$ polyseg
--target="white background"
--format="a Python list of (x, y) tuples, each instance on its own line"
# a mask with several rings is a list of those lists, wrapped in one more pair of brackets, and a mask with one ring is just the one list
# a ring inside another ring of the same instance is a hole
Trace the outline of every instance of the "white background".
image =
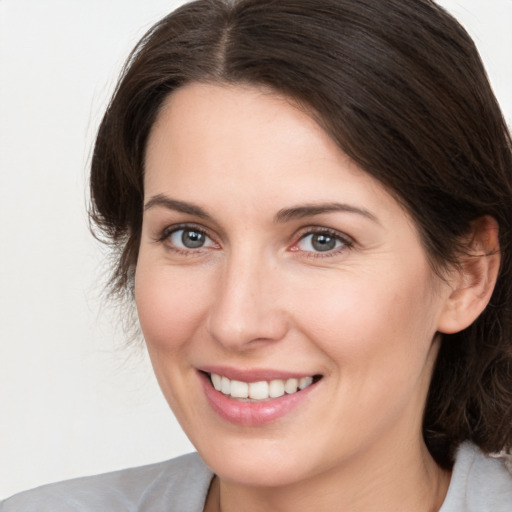
[[(192, 449), (159, 393), (143, 350), (123, 347), (123, 335), (115, 316), (101, 299), (105, 268), (104, 253), (88, 232), (86, 209), (87, 170), (94, 133), (121, 66), (130, 49), (151, 24), (182, 2), (167, 0), (0, 0), (0, 497), (47, 482), (166, 459)], [(512, 0), (446, 0), (440, 2), (454, 12), (475, 38), (486, 63), (495, 90), (510, 123), (512, 111)]]

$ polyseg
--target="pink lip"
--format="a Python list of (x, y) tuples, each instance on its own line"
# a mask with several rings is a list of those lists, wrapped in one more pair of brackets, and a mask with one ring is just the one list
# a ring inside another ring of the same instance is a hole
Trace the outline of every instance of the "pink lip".
[(219, 366), (204, 366), (197, 369), (206, 373), (224, 376), (231, 380), (237, 380), (243, 382), (248, 382), (269, 381), (279, 379), (286, 380), (292, 378), (300, 379), (300, 378), (314, 375), (310, 373), (301, 373), (268, 369), (246, 369), (248, 370)]
[[(216, 390), (212, 385), (208, 376), (203, 373), (199, 373), (206, 397), (212, 409), (222, 418), (230, 422), (243, 426), (249, 426), (254, 427), (264, 425), (277, 420), (284, 416), (296, 407), (303, 403), (313, 389), (316, 388), (316, 383), (303, 390), (299, 391), (295, 393), (259, 402), (246, 402), (233, 399)], [(249, 381), (247, 378), (241, 381)], [(251, 379), (250, 382), (256, 382)]]

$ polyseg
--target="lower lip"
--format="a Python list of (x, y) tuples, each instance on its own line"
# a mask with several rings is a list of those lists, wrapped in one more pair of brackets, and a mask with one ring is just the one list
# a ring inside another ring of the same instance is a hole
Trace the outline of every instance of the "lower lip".
[(201, 373), (201, 379), (206, 397), (212, 409), (222, 418), (232, 423), (244, 426), (259, 426), (267, 424), (277, 420), (287, 414), (293, 409), (302, 403), (309, 395), (312, 389), (316, 387), (316, 383), (311, 385), (305, 389), (295, 393), (259, 402), (246, 402), (233, 399), (216, 390), (212, 385), (208, 376)]

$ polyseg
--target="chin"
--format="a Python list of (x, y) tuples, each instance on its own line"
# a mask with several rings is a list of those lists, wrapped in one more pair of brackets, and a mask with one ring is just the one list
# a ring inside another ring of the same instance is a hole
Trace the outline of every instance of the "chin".
[(298, 464), (290, 464), (286, 461), (259, 461), (238, 460), (234, 457), (225, 457), (225, 460), (217, 462), (216, 467), (209, 465), (216, 475), (218, 475), (223, 481), (243, 486), (258, 487), (283, 487), (291, 485), (307, 478), (300, 470)]
[(289, 446), (282, 440), (264, 440), (260, 439), (250, 440), (239, 440), (234, 443), (232, 438), (226, 445), (218, 444), (214, 446), (210, 445), (204, 449), (198, 445), (198, 451), (207, 465), (211, 468), (214, 473), (224, 481), (244, 486), (259, 487), (281, 487), (291, 485), (312, 476), (314, 465), (312, 460), (299, 450)]

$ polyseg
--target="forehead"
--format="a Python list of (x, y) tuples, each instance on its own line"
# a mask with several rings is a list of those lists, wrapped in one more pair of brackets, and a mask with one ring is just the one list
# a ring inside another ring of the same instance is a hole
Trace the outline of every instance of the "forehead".
[[(267, 89), (238, 85), (219, 85), (192, 83), (172, 93), (164, 103), (151, 132), (148, 144), (147, 156), (150, 167), (155, 154), (163, 153), (163, 145), (176, 157), (188, 156), (196, 161), (201, 158), (208, 159), (208, 165), (213, 165), (212, 156), (226, 164), (227, 158), (235, 165), (236, 158), (241, 158), (245, 162), (252, 162), (259, 156), (267, 158), (267, 165), (270, 156), (289, 156), (285, 149), (293, 150), (298, 157), (323, 158), (327, 156), (345, 161), (348, 159), (312, 118), (294, 104), (292, 100)], [(314, 143), (315, 151), (308, 153), (309, 143)]]
[(310, 165), (311, 174), (319, 173), (319, 166), (327, 173), (334, 168), (344, 167), (358, 175), (363, 173), (338, 147), (317, 123), (306, 113), (295, 106), (290, 99), (264, 89), (241, 86), (198, 84), (194, 83), (177, 90), (165, 101), (149, 136), (145, 165), (149, 184), (155, 171), (169, 170), (168, 178), (177, 178), (180, 170), (185, 167), (190, 178), (197, 171), (207, 171), (214, 178), (221, 178), (229, 174), (233, 178), (249, 168), (254, 172), (261, 170), (252, 178), (265, 177), (274, 180), (284, 177), (285, 172), (292, 166), (296, 168), (295, 178), (299, 179), (298, 163), (302, 167)]
[(356, 165), (337, 145), (310, 115), (297, 107), (292, 100), (265, 89), (243, 86), (200, 84), (194, 83), (177, 90), (164, 103), (149, 137), (145, 165), (145, 198), (164, 193), (178, 200), (191, 201), (209, 210), (215, 209), (234, 216), (249, 212), (272, 215), (289, 205), (343, 202), (365, 210), (382, 210), (381, 215), (398, 214), (404, 218), (406, 214), (380, 183)]

